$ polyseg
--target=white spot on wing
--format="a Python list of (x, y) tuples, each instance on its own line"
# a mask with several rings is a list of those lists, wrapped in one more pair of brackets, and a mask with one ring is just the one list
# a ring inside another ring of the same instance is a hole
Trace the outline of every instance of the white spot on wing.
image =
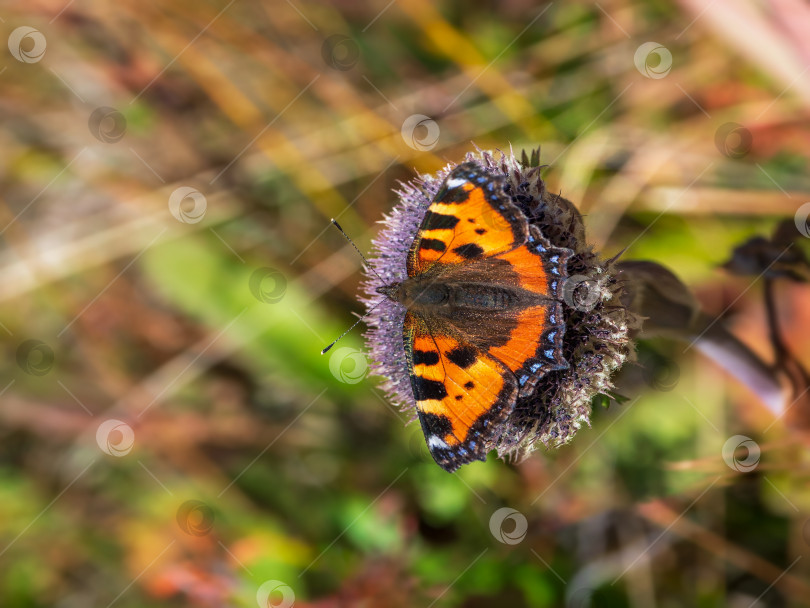
[(456, 188), (464, 184), (468, 180), (461, 178), (455, 178), (451, 179), (448, 179), (445, 185), (449, 188)]
[(449, 449), (450, 446), (443, 440), (439, 437), (435, 435), (431, 435), (427, 441), (429, 448), (436, 448)]

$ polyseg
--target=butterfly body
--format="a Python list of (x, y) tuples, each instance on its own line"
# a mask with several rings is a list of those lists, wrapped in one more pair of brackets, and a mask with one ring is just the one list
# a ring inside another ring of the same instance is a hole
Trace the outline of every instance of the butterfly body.
[(500, 425), (514, 409), (518, 398), (530, 396), (538, 380), (548, 372), (569, 366), (561, 351), (565, 327), (560, 296), (570, 250), (551, 246), (504, 192), (502, 180), (487, 174), (470, 162), (457, 166), (446, 178), (427, 211), (408, 255), (406, 280), (379, 288), (378, 292), (401, 304), (406, 310), (403, 323), (403, 343), (419, 417), (432, 457), (449, 472), (472, 460), (484, 460), (500, 436)]
[(460, 320), (465, 316), (475, 317), (491, 311), (501, 311), (528, 304), (536, 298), (532, 294), (491, 284), (459, 282), (455, 283), (443, 282), (443, 276), (434, 277), (417, 277), (401, 283), (392, 284), (393, 289), (380, 291), (404, 306), (412, 313), (424, 316), (443, 316), (449, 319)]

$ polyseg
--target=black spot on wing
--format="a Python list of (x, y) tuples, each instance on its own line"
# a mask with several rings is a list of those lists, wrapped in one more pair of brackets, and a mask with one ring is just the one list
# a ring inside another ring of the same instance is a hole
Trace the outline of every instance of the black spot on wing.
[(446, 416), (429, 413), (420, 412), (419, 417), (421, 426), (426, 439), (432, 435), (442, 438), (452, 434), (452, 425), (450, 421)]
[(466, 202), (469, 198), (469, 193), (460, 186), (449, 189), (445, 187), (437, 193), (434, 201), (446, 204), (460, 204)]
[(414, 350), (412, 354), (413, 365), (427, 365), (431, 366), (439, 363), (440, 358), (437, 352), (433, 351), (424, 351)]
[(422, 226), (422, 229), (428, 230), (439, 229), (454, 229), (459, 222), (459, 218), (453, 215), (439, 214), (428, 210), (425, 215)]
[(477, 351), (475, 348), (467, 346), (459, 346), (446, 353), (446, 356), (448, 360), (457, 366), (463, 369), (470, 367), (477, 360)]
[(465, 383), (464, 386), (466, 389), (470, 389), (474, 388), (475, 384), (473, 383), (475, 382), (469, 381)]
[(486, 233), (487, 231), (487, 230), (482, 228), (478, 228), (474, 230), (477, 234), (482, 235)]
[(411, 381), (414, 397), (417, 401), (434, 400), (441, 400), (448, 396), (444, 384), (439, 381), (427, 379), (416, 375), (411, 375)]
[(420, 250), (426, 250), (445, 251), (446, 247), (445, 243), (441, 240), (428, 238), (421, 239), (419, 244)]
[(474, 243), (467, 243), (469, 244), (462, 245), (453, 249), (453, 252), (462, 257), (466, 259), (472, 259), (480, 257), (485, 251), (478, 245)]

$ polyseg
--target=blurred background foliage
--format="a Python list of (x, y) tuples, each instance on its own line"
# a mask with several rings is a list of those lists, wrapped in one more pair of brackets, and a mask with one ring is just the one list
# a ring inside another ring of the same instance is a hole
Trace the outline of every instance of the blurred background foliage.
[[(3, 37), (0, 149), (0, 331), (5, 362), (0, 389), (0, 605), (17, 607), (290, 605), (303, 606), (799, 606), (810, 599), (808, 451), (746, 390), (682, 343), (641, 343), (640, 356), (660, 362), (653, 378), (630, 365), (619, 387), (627, 402), (595, 408), (593, 425), (560, 451), (536, 453), (518, 466), (491, 459), (449, 475), (431, 462), (419, 427), (385, 401), (367, 372), (360, 329), (348, 334), (328, 357), (317, 354), (363, 310), (357, 299), (361, 260), (328, 222), (335, 216), (364, 251), (394, 204), (396, 182), (459, 160), (473, 148), (541, 148), (549, 187), (575, 202), (584, 213), (591, 243), (606, 255), (661, 261), (693, 288), (707, 311), (723, 316), (736, 335), (765, 358), (771, 358), (760, 286), (717, 268), (743, 239), (769, 231), (810, 199), (810, 8), (799, 0), (737, 1), (453, 2), (165, 2), (33, 0), (0, 8)], [(778, 311), (793, 351), (810, 361), (808, 287), (779, 285)], [(737, 472), (721, 458), (722, 445), (736, 433), (754, 438), (762, 456), (751, 472)], [(664, 48), (637, 61), (637, 49), (651, 41)], [(415, 113), (429, 118), (410, 133), (401, 127)], [(176, 195), (179, 187), (198, 190), (204, 204)], [(505, 506), (518, 512), (499, 525), (492, 515)]]

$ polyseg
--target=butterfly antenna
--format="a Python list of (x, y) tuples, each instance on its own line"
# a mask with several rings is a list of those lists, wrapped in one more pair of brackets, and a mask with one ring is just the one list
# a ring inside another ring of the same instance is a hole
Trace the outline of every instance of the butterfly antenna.
[[(368, 261), (364, 255), (335, 219), (332, 217), (331, 222), (342, 234), (360, 256), (365, 264), (377, 277), (381, 282), (386, 283), (380, 276), (375, 269)], [(364, 314), (355, 321), (350, 328), (345, 331), (336, 339), (320, 352), (322, 355), (329, 351), (337, 342), (352, 330), (364, 319), (380, 305), (384, 299), (382, 299)]]
[(611, 258), (607, 260), (607, 264), (612, 264), (618, 260), (629, 248), (629, 245), (621, 250), (614, 256)]
[(380, 305), (385, 298), (383, 298), (364, 314), (355, 321), (350, 328), (345, 331), (336, 339), (321, 351), (321, 356), (327, 352), (341, 339), (347, 334)]
[(377, 272), (375, 268), (371, 265), (363, 254), (352, 240), (345, 232), (336, 220), (332, 217), (331, 222), (341, 233), (346, 239), (354, 248), (360, 256), (368, 268), (384, 283), (387, 283), (380, 276)]

